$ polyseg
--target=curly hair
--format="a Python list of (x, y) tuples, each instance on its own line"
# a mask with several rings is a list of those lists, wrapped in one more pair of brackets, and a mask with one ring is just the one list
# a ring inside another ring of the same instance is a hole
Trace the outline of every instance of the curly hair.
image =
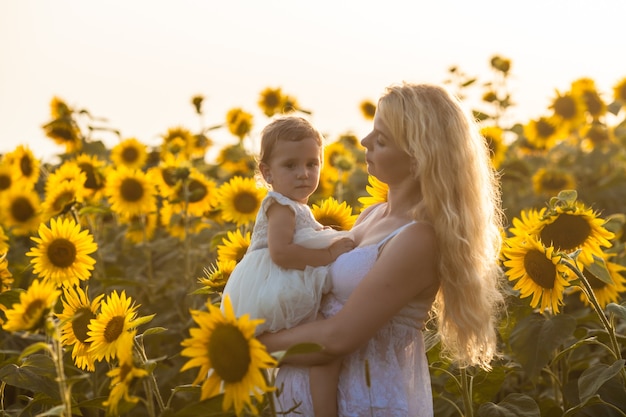
[(440, 253), (437, 268), (440, 286), (432, 311), (434, 315), (444, 354), (462, 366), (477, 365), (489, 370), (491, 360), (497, 355), (496, 338), (496, 321), (504, 303), (501, 287), (502, 272), (497, 261), (502, 239), (501, 230), (504, 218), (500, 203), (501, 194), (498, 175), (490, 162), (489, 149), (474, 121), (464, 109), (458, 99), (441, 87), (432, 85), (404, 83), (388, 87), (378, 103), (377, 115), (389, 130), (395, 143), (414, 159), (414, 174), (424, 198), (412, 210), (413, 219), (431, 222), (434, 228)]

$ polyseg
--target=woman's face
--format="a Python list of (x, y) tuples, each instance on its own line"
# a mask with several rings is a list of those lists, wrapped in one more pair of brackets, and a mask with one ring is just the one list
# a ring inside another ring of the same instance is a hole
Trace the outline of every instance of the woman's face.
[(390, 184), (404, 180), (411, 176), (410, 168), (412, 158), (403, 150), (398, 147), (389, 130), (376, 113), (373, 129), (366, 137), (361, 140), (361, 144), (366, 148), (366, 158), (369, 174), (374, 176), (381, 181)]

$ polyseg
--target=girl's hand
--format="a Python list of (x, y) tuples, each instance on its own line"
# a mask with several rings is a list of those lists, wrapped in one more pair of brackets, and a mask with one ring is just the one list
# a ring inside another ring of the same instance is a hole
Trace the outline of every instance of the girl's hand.
[(333, 261), (342, 254), (348, 252), (356, 247), (355, 243), (352, 239), (345, 237), (347, 238), (342, 238), (338, 240), (329, 246), (328, 250), (331, 256), (331, 261)]

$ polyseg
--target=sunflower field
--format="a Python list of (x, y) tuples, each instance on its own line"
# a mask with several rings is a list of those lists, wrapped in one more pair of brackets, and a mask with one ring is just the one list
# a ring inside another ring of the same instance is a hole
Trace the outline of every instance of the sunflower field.
[[(260, 91), (254, 114), (238, 107), (227, 111), (222, 122), (197, 131), (178, 125), (163, 132), (159, 146), (148, 146), (98, 121), (88, 110), (70, 107), (61, 97), (51, 98), (50, 117), (41, 128), (63, 150), (53, 163), (36, 159), (29, 148), (21, 145), (0, 157), (0, 416), (142, 416), (157, 417), (274, 415), (272, 372), (284, 354), (294, 354), (313, 347), (299, 346), (287, 352), (268, 352), (254, 336), (257, 318), (235, 317), (228, 301), (220, 296), (231, 272), (247, 251), (257, 210), (266, 192), (257, 179), (253, 127), (265, 125), (275, 114), (312, 113), (278, 87)], [(445, 82), (461, 99), (477, 92), (481, 98), (473, 110), (492, 153), (492, 163), (501, 172), (502, 200), (508, 222), (501, 251), (502, 283), (508, 302), (499, 327), (500, 354), (490, 371), (460, 368), (442, 359), (432, 323), (425, 330), (436, 416), (539, 417), (626, 416), (626, 125), (626, 78), (616, 81), (612, 92), (599, 91), (590, 77), (573, 80), (568, 91), (557, 91), (550, 105), (531, 120), (509, 122), (514, 100), (508, 88), (511, 60), (495, 55), (490, 61), (492, 77), (481, 81), (452, 66)], [(386, 200), (386, 185), (368, 176), (360, 139), (350, 132), (328, 140), (319, 188), (309, 201), (319, 223), (349, 231), (362, 208)], [(206, 154), (216, 146), (211, 136), (221, 132), (232, 138), (210, 161)], [(189, 109), (203, 119), (203, 96), (194, 96)], [(367, 100), (359, 104), (365, 118), (372, 121), (376, 104)], [(105, 132), (120, 137), (116, 146), (107, 147), (100, 136)]]

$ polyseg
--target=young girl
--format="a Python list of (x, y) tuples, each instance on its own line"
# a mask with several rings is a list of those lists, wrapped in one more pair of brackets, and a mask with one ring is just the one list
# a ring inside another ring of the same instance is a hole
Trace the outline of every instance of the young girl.
[[(340, 255), (354, 248), (354, 242), (347, 236), (347, 232), (339, 232), (323, 226), (316, 221), (307, 203), (310, 196), (318, 187), (321, 164), (323, 159), (323, 137), (306, 119), (291, 116), (277, 119), (268, 125), (262, 133), (259, 171), (271, 189), (262, 203), (256, 219), (249, 248), (246, 254), (233, 271), (222, 294), (230, 297), (236, 316), (248, 314), (253, 318), (266, 319), (256, 330), (257, 334), (290, 328), (300, 323), (316, 319), (322, 295), (330, 290), (330, 283), (327, 276), (327, 266)], [(311, 368), (311, 390), (316, 415), (331, 416), (336, 415), (336, 396), (339, 361), (331, 366)]]

